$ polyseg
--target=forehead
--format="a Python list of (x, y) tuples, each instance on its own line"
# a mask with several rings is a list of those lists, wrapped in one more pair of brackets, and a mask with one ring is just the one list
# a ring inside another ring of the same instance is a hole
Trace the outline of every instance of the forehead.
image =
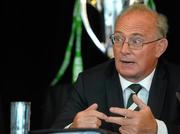
[(127, 13), (122, 16), (117, 20), (115, 28), (115, 31), (120, 31), (126, 34), (130, 34), (137, 33), (145, 35), (147, 34), (147, 35), (152, 33), (153, 34), (155, 32), (156, 28), (156, 16), (150, 12), (146, 11), (134, 11)]

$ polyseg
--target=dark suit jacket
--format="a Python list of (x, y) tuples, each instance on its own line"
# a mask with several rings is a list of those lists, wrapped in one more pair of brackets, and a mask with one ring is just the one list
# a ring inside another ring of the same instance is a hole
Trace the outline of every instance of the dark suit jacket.
[[(94, 103), (98, 103), (98, 110), (108, 115), (113, 115), (109, 112), (109, 108), (113, 106), (123, 108), (124, 105), (121, 86), (119, 81), (119, 77), (115, 67), (114, 59), (113, 59), (86, 71), (80, 74), (75, 84), (75, 88), (72, 94), (71, 98), (58, 117), (53, 126), (53, 128), (63, 128), (67, 125), (72, 122), (77, 112), (81, 111), (85, 109), (89, 106)], [(176, 91), (180, 90), (180, 66), (173, 65), (167, 62), (159, 61), (157, 68), (155, 72), (149, 94), (148, 105), (151, 109), (152, 113), (154, 114), (155, 118), (161, 120), (165, 122), (167, 126), (169, 134), (176, 134), (180, 133), (180, 103), (176, 97)], [(118, 126), (114, 124), (103, 122), (101, 128), (106, 129), (113, 131), (118, 131)]]

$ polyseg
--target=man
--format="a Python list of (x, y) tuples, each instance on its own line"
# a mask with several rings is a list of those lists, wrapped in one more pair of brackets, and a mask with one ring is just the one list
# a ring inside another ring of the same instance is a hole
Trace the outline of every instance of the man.
[[(180, 133), (180, 104), (175, 96), (180, 87), (180, 67), (171, 64), (160, 59), (160, 57), (165, 51), (168, 45), (168, 42), (166, 38), (168, 27), (166, 19), (163, 15), (151, 10), (144, 5), (139, 4), (135, 4), (124, 11), (118, 18), (116, 22), (114, 35), (112, 34), (111, 38), (114, 45), (113, 48), (115, 58), (84, 72), (79, 75), (71, 98), (62, 112), (59, 116), (54, 124), (53, 128), (62, 128), (66, 127), (75, 128), (101, 128), (126, 134), (167, 134)], [(132, 95), (136, 92), (131, 90), (131, 84), (140, 86), (139, 87), (137, 95)], [(134, 101), (128, 107), (130, 98)]]

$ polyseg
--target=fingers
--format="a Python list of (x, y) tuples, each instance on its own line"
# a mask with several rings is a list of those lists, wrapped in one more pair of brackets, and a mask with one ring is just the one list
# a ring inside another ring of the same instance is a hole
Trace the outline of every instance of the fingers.
[(119, 128), (119, 132), (122, 134), (129, 134), (129, 133), (123, 126)]
[(136, 112), (137, 114), (137, 111), (134, 111), (122, 108), (112, 107), (110, 108), (110, 112), (120, 115), (125, 116), (123, 117), (116, 117), (118, 116), (114, 117), (110, 116), (106, 119), (106, 122), (113, 123), (123, 126), (126, 126), (132, 123), (132, 120), (135, 115)]
[(105, 120), (107, 117), (104, 113), (97, 111), (98, 105), (95, 103), (93, 104), (83, 111), (77, 113), (73, 121), (72, 129), (73, 128), (99, 128), (101, 125), (101, 120)]
[(101, 127), (97, 125), (99, 124), (93, 123), (88, 123), (82, 122), (84, 123), (79, 124), (75, 126), (76, 125), (72, 125), (71, 128), (97, 128)]
[(110, 112), (120, 115), (126, 117), (130, 118), (134, 117), (134, 114), (138, 111), (134, 111), (127, 109), (115, 107), (111, 107), (110, 110)]
[(92, 110), (94, 111), (86, 111), (85, 115), (86, 113), (86, 116), (90, 116), (99, 118), (100, 119), (104, 120), (108, 117), (103, 113), (98, 111)]
[(113, 123), (125, 126), (129, 124), (130, 124), (130, 120), (128, 118), (120, 117), (111, 117), (111, 116), (107, 118), (106, 121), (107, 122)]
[(134, 94), (133, 96), (133, 100), (135, 104), (137, 104), (140, 109), (146, 108), (147, 106), (142, 100), (137, 97), (138, 96)]
[(95, 102), (94, 104), (93, 104), (86, 109), (85, 111), (92, 110), (97, 110), (98, 106)]
[(84, 117), (95, 117), (99, 119), (105, 120), (107, 117), (104, 113), (97, 111), (98, 106), (95, 102), (94, 104), (90, 105), (88, 108), (83, 111), (78, 113), (77, 115), (81, 117), (81, 116)]
[[(110, 110), (110, 112), (120, 115), (125, 116), (123, 117), (132, 118), (136, 116), (134, 115), (136, 115), (138, 111), (134, 111), (129, 109), (119, 108), (115, 107), (111, 107)], [(133, 95), (133, 100), (136, 105), (141, 109), (139, 110), (143, 109), (147, 109), (148, 107), (142, 100), (137, 97), (137, 95)]]
[(101, 119), (105, 120), (107, 117), (104, 113), (97, 111), (98, 105), (95, 103), (93, 104), (86, 109), (84, 110), (87, 117), (88, 116), (93, 116), (98, 118)]
[(155, 131), (157, 128), (156, 121), (152, 113), (150, 108), (141, 100), (135, 95), (133, 95), (133, 99), (134, 101), (140, 109), (140, 111), (133, 111), (133, 110), (116, 107), (111, 107), (109, 111), (120, 116), (124, 116), (122, 117), (113, 117), (111, 116), (106, 119), (107, 122), (114, 123), (122, 127), (119, 128), (119, 132), (123, 134), (133, 134), (141, 132), (147, 132), (147, 130), (151, 133), (155, 133)]
[(84, 118), (82, 120), (82, 118), (74, 120), (74, 122), (72, 124), (71, 128), (99, 128), (100, 127), (102, 123), (101, 120), (97, 119), (99, 118), (91, 117), (88, 117)]
[(85, 124), (96, 124), (98, 127), (101, 126), (101, 122), (102, 124), (101, 120), (95, 117), (86, 117), (83, 122)]

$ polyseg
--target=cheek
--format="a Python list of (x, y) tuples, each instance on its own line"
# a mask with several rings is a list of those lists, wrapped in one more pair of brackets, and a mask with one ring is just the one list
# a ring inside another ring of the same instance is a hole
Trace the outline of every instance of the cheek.
[(154, 49), (152, 50), (144, 51), (144, 52), (137, 55), (136, 57), (137, 61), (142, 68), (148, 68), (154, 66), (155, 63), (157, 59)]
[(119, 47), (114, 45), (113, 47), (114, 57), (116, 58), (120, 57), (120, 48)]

